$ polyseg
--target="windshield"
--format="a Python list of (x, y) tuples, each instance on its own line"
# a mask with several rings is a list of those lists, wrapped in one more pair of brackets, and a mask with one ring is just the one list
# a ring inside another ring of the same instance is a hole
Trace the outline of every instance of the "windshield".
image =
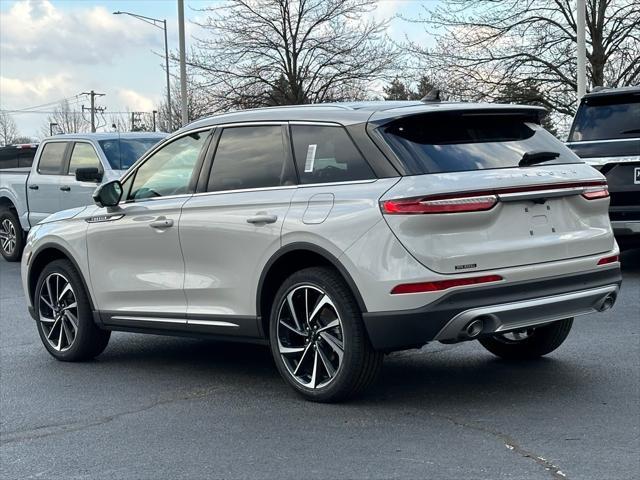
[(547, 164), (577, 163), (581, 160), (551, 134), (525, 116), (514, 114), (461, 114), (425, 114), (402, 118), (383, 128), (383, 135), (392, 148), (410, 172), (415, 174), (452, 172), (517, 167), (525, 153), (542, 152), (550, 152), (558, 155), (542, 163)]
[(580, 107), (574, 121), (569, 141), (582, 141), (612, 139), (640, 138), (640, 95), (617, 95), (600, 98), (587, 98)]
[(126, 170), (139, 158), (148, 150), (160, 141), (164, 137), (142, 137), (133, 139), (127, 138), (104, 140), (100, 140), (99, 143), (109, 163), (114, 170)]

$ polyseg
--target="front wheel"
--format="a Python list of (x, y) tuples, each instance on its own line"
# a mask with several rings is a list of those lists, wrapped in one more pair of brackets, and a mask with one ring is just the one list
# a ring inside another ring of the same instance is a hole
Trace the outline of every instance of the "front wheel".
[(13, 210), (5, 209), (0, 209), (0, 253), (6, 261), (15, 262), (20, 260), (24, 244), (24, 232), (19, 221), (17, 216)]
[(270, 316), (270, 336), (272, 353), (279, 371), (287, 383), (307, 399), (319, 402), (333, 402), (351, 397), (361, 392), (374, 381), (381, 368), (382, 354), (373, 350), (365, 330), (357, 303), (345, 282), (333, 269), (322, 267), (313, 267), (296, 272), (285, 281), (277, 292)]
[(34, 298), (34, 306), (37, 313), (37, 326), (42, 342), (49, 353), (58, 360), (65, 361), (79, 361), (91, 359), (103, 352), (107, 345), (110, 338), (110, 331), (99, 329), (92, 317), (92, 311), (88, 296), (79, 274), (69, 260), (55, 260), (45, 267), (39, 277), (36, 287)]
[(526, 329), (487, 336), (479, 338), (479, 342), (489, 351), (495, 355), (507, 360), (525, 360), (537, 358), (552, 352), (558, 348), (564, 341), (567, 337), (572, 327), (573, 318), (568, 318), (539, 327)]

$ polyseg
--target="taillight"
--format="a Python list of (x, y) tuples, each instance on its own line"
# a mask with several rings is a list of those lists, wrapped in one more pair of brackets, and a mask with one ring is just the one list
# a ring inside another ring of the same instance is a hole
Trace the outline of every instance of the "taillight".
[(617, 262), (619, 261), (619, 257), (618, 255), (614, 255), (614, 256), (605, 257), (600, 259), (597, 263), (597, 265), (604, 265)]
[(478, 196), (462, 196), (446, 198), (433, 198), (429, 199), (419, 198), (392, 200), (382, 201), (381, 206), (383, 213), (390, 214), (428, 214), (449, 213), (472, 212), (489, 210), (494, 207), (498, 200), (496, 195), (482, 195)]
[(464, 286), (501, 281), (503, 277), (496, 275), (488, 275), (484, 276), (447, 280), (402, 284), (395, 287), (391, 290), (391, 294), (400, 294), (419, 293), (440, 291), (459, 286)]
[(607, 187), (606, 186), (601, 188), (596, 189), (588, 190), (582, 193), (582, 195), (585, 199), (592, 200), (605, 198), (609, 197), (609, 192)]

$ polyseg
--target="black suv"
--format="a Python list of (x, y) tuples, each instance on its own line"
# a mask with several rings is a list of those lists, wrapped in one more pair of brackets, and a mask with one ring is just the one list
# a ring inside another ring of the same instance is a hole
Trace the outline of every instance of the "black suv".
[(587, 163), (600, 170), (607, 178), (611, 197), (610, 218), (617, 239), (621, 246), (640, 246), (640, 86), (633, 87), (611, 88), (598, 87), (583, 97), (570, 132), (568, 146)]
[(0, 169), (17, 168), (30, 168), (34, 159), (38, 144), (20, 144), (16, 145), (8, 145), (0, 148)]

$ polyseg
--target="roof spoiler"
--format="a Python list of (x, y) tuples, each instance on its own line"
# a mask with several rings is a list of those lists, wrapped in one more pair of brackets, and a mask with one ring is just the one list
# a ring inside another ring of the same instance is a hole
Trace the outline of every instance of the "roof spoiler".
[(421, 102), (426, 103), (441, 102), (440, 89), (434, 88), (436, 89), (433, 89), (426, 95), (420, 99)]

